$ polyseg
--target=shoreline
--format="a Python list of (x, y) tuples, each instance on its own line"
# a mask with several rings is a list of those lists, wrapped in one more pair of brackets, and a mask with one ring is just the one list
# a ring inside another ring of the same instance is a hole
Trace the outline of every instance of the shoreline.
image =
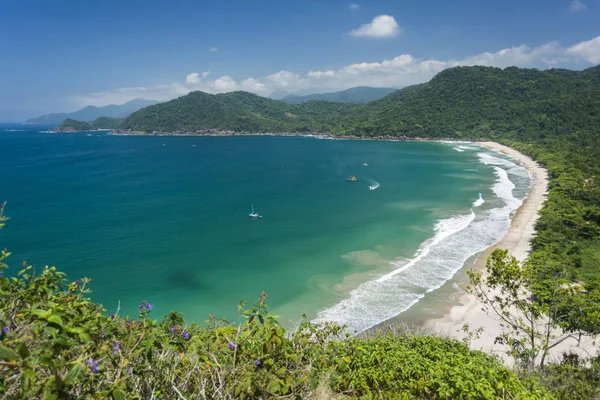
[[(374, 136), (338, 135), (329, 133), (307, 132), (263, 132), (235, 131), (211, 129), (204, 129), (195, 131), (182, 131), (166, 132), (154, 131), (150, 133), (139, 131), (110, 130), (109, 135), (120, 136), (157, 136), (161, 137), (165, 136), (210, 137), (221, 137), (244, 136), (248, 137), (259, 136), (284, 137), (306, 137), (322, 139), (343, 140), (387, 141), (425, 141), (436, 142), (443, 141), (462, 142), (466, 143), (471, 142), (478, 142), (475, 140), (457, 140), (454, 138), (428, 138), (404, 136), (394, 136), (390, 135)], [(56, 133), (60, 133), (63, 131), (52, 131)]]
[[(532, 180), (530, 190), (520, 207), (514, 212), (509, 229), (500, 241), (477, 255), (471, 267), (481, 273), (485, 268), (486, 260), (495, 248), (509, 249), (509, 254), (523, 262), (528, 256), (531, 249), (531, 241), (535, 233), (535, 225), (546, 198), (548, 187), (548, 172), (531, 158), (507, 146), (492, 142), (476, 142), (481, 146), (504, 154), (516, 160), (530, 172)], [(499, 321), (482, 310), (482, 305), (475, 296), (464, 291), (469, 284), (468, 280), (458, 284), (464, 292), (455, 294), (454, 304), (444, 306), (441, 317), (431, 317), (424, 320), (423, 327), (429, 333), (460, 339), (464, 339), (466, 335), (462, 328), (464, 324), (468, 324), (471, 330), (483, 328), (480, 337), (471, 340), (470, 347), (491, 354), (503, 355), (505, 351), (502, 346), (495, 344), (495, 339), (503, 330)]]

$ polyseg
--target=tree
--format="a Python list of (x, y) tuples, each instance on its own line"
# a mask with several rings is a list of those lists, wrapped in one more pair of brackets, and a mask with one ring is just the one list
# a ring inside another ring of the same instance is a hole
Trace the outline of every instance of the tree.
[[(471, 284), (469, 292), (475, 295), (483, 303), (485, 312), (500, 319), (504, 332), (496, 338), (496, 342), (509, 346), (509, 354), (525, 367), (538, 364), (542, 369), (550, 351), (570, 338), (575, 339), (580, 343), (582, 337), (596, 337), (598, 333), (595, 328), (598, 322), (576, 327), (572, 323), (573, 315), (580, 315), (586, 304), (585, 299), (586, 291), (583, 283), (575, 283), (559, 278), (553, 280), (551, 286), (546, 288), (546, 296), (542, 299), (534, 295), (534, 285), (540, 270), (539, 264), (526, 262), (522, 264), (514, 257), (508, 255), (508, 250), (496, 249), (487, 260), (485, 273), (483, 274), (472, 270), (468, 272)], [(587, 314), (594, 319), (597, 314)]]

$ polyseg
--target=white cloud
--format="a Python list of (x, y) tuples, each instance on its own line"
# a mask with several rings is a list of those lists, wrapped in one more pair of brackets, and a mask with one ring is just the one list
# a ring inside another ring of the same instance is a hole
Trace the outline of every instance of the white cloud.
[(383, 38), (396, 36), (401, 33), (401, 29), (393, 16), (385, 15), (378, 15), (370, 23), (361, 25), (359, 28), (355, 29), (349, 33), (353, 36), (360, 37)]
[(531, 48), (525, 45), (510, 47), (494, 52), (485, 52), (458, 59), (439, 60), (433, 59), (418, 59), (409, 54), (403, 54), (376, 62), (361, 62), (344, 66), (338, 69), (314, 70), (301, 74), (284, 70), (262, 77), (248, 77), (238, 82), (227, 74), (212, 80), (207, 79), (209, 72), (191, 73), (185, 78), (185, 84), (176, 82), (171, 84), (146, 87), (129, 87), (75, 96), (70, 99), (80, 106), (95, 105), (120, 104), (138, 97), (160, 100), (168, 100), (188, 93), (194, 90), (200, 90), (210, 93), (218, 93), (239, 90), (244, 90), (263, 95), (267, 95), (275, 91), (284, 90), (291, 92), (306, 90), (323, 92), (341, 90), (357, 86), (400, 87), (425, 82), (444, 69), (459, 66), (470, 66), (477, 65), (503, 67), (511, 66), (544, 68), (553, 67), (574, 67), (600, 63), (600, 35), (598, 37), (566, 47), (554, 42)]
[(201, 75), (197, 73), (190, 73), (186, 78), (186, 84), (191, 85), (196, 85), (201, 83), (210, 73), (210, 71), (206, 71), (201, 73)]
[(587, 9), (587, 6), (579, 0), (574, 0), (570, 2), (569, 9), (572, 11), (582, 11)]
[(191, 85), (196, 85), (198, 84), (208, 76), (210, 72), (208, 71), (204, 71), (201, 76), (197, 73), (190, 73), (186, 78), (186, 84)]
[(326, 70), (328, 71), (309, 71), (308, 73), (308, 77), (315, 78), (319, 79), (325, 77), (331, 77), (335, 75), (335, 71), (331, 70)]
[(225, 92), (237, 90), (237, 84), (234, 79), (226, 75), (215, 80), (212, 85), (217, 92)]
[(360, 5), (356, 3), (352, 3), (349, 5), (349, 9), (354, 10), (356, 10), (360, 8)]
[(570, 47), (566, 51), (567, 55), (573, 56), (578, 59), (581, 59), (589, 63), (596, 64), (600, 64), (600, 36), (595, 38), (587, 41), (584, 41)]
[(190, 73), (186, 78), (186, 83), (189, 85), (197, 84), (200, 83), (200, 77), (198, 73)]
[(208, 50), (210, 50), (210, 52), (217, 52), (218, 50), (218, 48), (216, 47), (212, 47)]

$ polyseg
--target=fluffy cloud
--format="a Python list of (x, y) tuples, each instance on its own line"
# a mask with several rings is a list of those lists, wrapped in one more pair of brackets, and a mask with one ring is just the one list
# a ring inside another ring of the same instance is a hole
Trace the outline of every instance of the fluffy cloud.
[(351, 3), (349, 6), (350, 9), (352, 10), (356, 10), (360, 8), (360, 5), (356, 3)]
[(600, 63), (600, 36), (595, 38), (588, 41), (584, 41), (577, 44), (567, 49), (566, 53), (571, 56), (577, 59), (586, 61), (593, 64), (597, 64)]
[(263, 95), (282, 90), (291, 92), (302, 91), (323, 92), (341, 90), (356, 86), (400, 87), (425, 82), (444, 69), (459, 66), (470, 66), (477, 65), (503, 67), (511, 66), (544, 68), (553, 67), (583, 67), (600, 63), (600, 36), (590, 40), (581, 42), (566, 48), (557, 43), (553, 42), (532, 48), (525, 45), (512, 47), (493, 52), (486, 52), (455, 60), (418, 59), (409, 54), (402, 54), (396, 57), (375, 62), (363, 62), (352, 64), (333, 70), (314, 70), (302, 75), (294, 72), (283, 70), (260, 78), (250, 77), (237, 82), (234, 78), (226, 75), (211, 80), (207, 79), (209, 72), (191, 73), (185, 78), (185, 84), (177, 83), (147, 87), (130, 87), (76, 96), (71, 98), (78, 106), (95, 105), (120, 104), (138, 97), (160, 100), (167, 100), (198, 90), (215, 93), (243, 90)]
[(381, 38), (394, 37), (401, 33), (401, 29), (393, 16), (385, 15), (378, 15), (370, 23), (361, 25), (359, 28), (355, 29), (350, 32), (351, 36), (362, 37)]
[(587, 9), (586, 5), (579, 0), (575, 0), (571, 1), (569, 8), (572, 11), (582, 11)]
[(207, 72), (203, 72), (201, 76), (197, 73), (190, 73), (186, 78), (186, 84), (191, 85), (195, 85), (200, 84), (200, 82), (208, 76), (210, 72), (206, 71)]
[(313, 78), (319, 79), (325, 77), (331, 77), (335, 76), (335, 71), (331, 70), (326, 70), (328, 71), (309, 71), (308, 73), (308, 77)]

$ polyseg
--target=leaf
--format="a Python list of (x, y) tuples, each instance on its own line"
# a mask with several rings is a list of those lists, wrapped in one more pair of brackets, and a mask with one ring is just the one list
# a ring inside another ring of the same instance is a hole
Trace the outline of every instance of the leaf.
[(29, 369), (25, 369), (22, 373), (21, 385), (20, 390), (21, 388), (21, 397), (23, 398), (27, 398), (29, 393), (29, 390), (36, 376), (35, 372)]
[(116, 388), (118, 389), (114, 389), (112, 393), (112, 396), (114, 400), (125, 400), (126, 398), (126, 394), (123, 390)]
[(28, 348), (27, 347), (24, 343), (20, 342), (17, 346), (17, 350), (19, 355), (22, 359), (29, 357), (30, 353)]
[(49, 335), (54, 337), (55, 336), (59, 333), (59, 330), (56, 328), (49, 326), (45, 326), (44, 329)]
[(2, 345), (0, 345), (0, 359), (2, 359), (6, 361), (13, 361), (18, 359), (17, 355), (14, 351), (7, 347)]
[(50, 316), (47, 318), (48, 322), (56, 324), (62, 327), (63, 323), (61, 317), (55, 314)]
[(64, 379), (64, 383), (67, 384), (72, 384), (75, 379), (82, 369), (82, 368), (81, 364), (76, 363), (78, 364), (73, 365), (67, 374)]
[(280, 386), (279, 382), (275, 380), (274, 380), (269, 383), (268, 388), (269, 392), (274, 393), (279, 393), (281, 387)]
[(82, 332), (78, 335), (80, 339), (81, 340), (85, 342), (90, 341), (90, 337), (89, 334), (85, 333), (86, 332)]

